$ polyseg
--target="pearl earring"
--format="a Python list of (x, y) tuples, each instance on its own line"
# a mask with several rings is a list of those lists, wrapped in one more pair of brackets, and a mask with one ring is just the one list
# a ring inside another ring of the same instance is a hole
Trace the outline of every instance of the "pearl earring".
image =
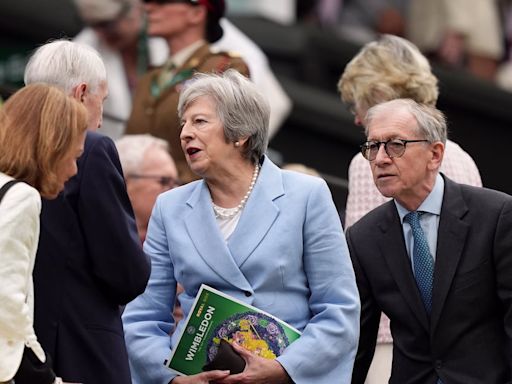
[(239, 141), (235, 141), (234, 144), (235, 147), (240, 147), (240, 142)]

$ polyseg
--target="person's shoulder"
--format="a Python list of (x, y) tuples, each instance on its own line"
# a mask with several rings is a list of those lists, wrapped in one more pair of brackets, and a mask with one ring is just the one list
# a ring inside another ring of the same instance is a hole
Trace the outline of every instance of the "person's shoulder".
[(206, 59), (203, 64), (201, 69), (202, 73), (206, 69), (207, 71), (222, 72), (230, 68), (234, 68), (244, 75), (249, 75), (249, 70), (247, 64), (242, 57), (242, 55), (237, 51), (231, 51), (217, 50), (210, 48), (209, 54), (207, 55)]
[(109, 137), (97, 132), (88, 131), (86, 137), (84, 148), (84, 152), (77, 162), (79, 170), (77, 175), (72, 180), (82, 178), (86, 169), (91, 169), (95, 172), (100, 172), (104, 174), (119, 174), (121, 167), (117, 150), (114, 141)]
[(88, 131), (86, 135), (85, 146), (84, 151), (86, 152), (98, 146), (105, 148), (115, 148), (115, 144), (111, 138), (98, 132)]
[[(7, 210), (11, 209), (16, 210), (20, 210), (24, 207), (31, 207), (36, 210), (39, 210), (41, 205), (41, 198), (39, 192), (35, 188), (24, 182), (18, 182), (13, 184), (5, 194), (0, 205)], [(14, 179), (4, 174), (0, 174), (0, 188), (9, 181)]]
[(460, 190), (465, 197), (470, 197), (474, 199), (482, 204), (494, 202), (512, 202), (512, 196), (506, 193), (501, 191), (483, 187), (479, 187), (456, 182), (452, 180), (448, 181), (456, 185)]
[(448, 207), (450, 207), (462, 200), (467, 207), (478, 215), (482, 214), (491, 217), (494, 213), (501, 212), (504, 206), (511, 207), (512, 210), (512, 196), (504, 192), (488, 188), (473, 186), (456, 182), (445, 176), (445, 195), (443, 200)]
[(158, 199), (161, 203), (168, 204), (168, 203), (172, 205), (178, 202), (186, 202), (190, 198), (192, 193), (198, 188), (203, 181), (201, 180), (196, 180), (165, 192), (159, 195)]
[(374, 231), (375, 225), (381, 222), (385, 217), (389, 217), (391, 214), (396, 212), (395, 202), (391, 200), (371, 210), (350, 226), (346, 229), (352, 233), (365, 233), (368, 231)]

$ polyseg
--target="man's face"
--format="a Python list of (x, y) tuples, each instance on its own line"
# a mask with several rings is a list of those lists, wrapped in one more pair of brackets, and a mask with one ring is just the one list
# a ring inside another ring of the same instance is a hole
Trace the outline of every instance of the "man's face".
[(154, 204), (159, 194), (175, 187), (178, 175), (176, 166), (170, 155), (162, 149), (158, 148), (152, 148), (147, 151), (141, 168), (138, 174), (133, 177), (126, 175), (127, 185), (127, 190), (134, 210), (139, 236), (142, 242), (145, 238), (148, 224)]
[(89, 88), (86, 91), (83, 98), (83, 102), (89, 114), (88, 127), (89, 130), (94, 131), (101, 127), (102, 122), (103, 108), (103, 104), (108, 94), (108, 86), (106, 80), (98, 86), (94, 92), (90, 92)]
[[(430, 193), (432, 178), (436, 176), (432, 172), (434, 164), (432, 163), (433, 155), (431, 148), (432, 144), (424, 142), (408, 143), (402, 156), (392, 158), (386, 153), (384, 144), (380, 146), (377, 156), (370, 164), (375, 184), (382, 195), (393, 198), (406, 207), (413, 205), (419, 200), (421, 202)], [(368, 127), (368, 141), (374, 141), (385, 142), (391, 139), (418, 140), (426, 139), (420, 134), (415, 117), (405, 110), (388, 109), (379, 111), (373, 118)]]

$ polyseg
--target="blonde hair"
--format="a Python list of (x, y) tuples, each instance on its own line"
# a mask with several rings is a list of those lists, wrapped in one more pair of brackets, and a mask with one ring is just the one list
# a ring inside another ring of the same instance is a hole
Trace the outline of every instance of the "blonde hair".
[(429, 62), (420, 52), (416, 46), (402, 38), (390, 35), (383, 35), (379, 40), (366, 44), (362, 49), (347, 65), (338, 83), (338, 88), (343, 102), (354, 105), (357, 107), (367, 109), (379, 103), (399, 98), (410, 98), (421, 104), (435, 105), (439, 94), (436, 77), (432, 74)]
[(68, 96), (61, 90), (53, 86), (42, 84), (33, 84), (25, 87), (14, 94), (8, 99), (0, 110), (0, 170), (14, 178), (25, 182), (37, 189), (43, 197), (55, 196), (59, 191), (60, 187), (57, 176), (61, 160), (74, 149), (74, 145), (86, 129), (88, 117), (86, 109), (82, 104)]

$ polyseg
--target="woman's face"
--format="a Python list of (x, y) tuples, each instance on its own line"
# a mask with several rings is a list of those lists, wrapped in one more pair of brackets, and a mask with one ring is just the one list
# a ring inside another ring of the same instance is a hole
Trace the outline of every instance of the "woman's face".
[(226, 168), (239, 163), (242, 159), (239, 149), (234, 146), (234, 143), (226, 142), (223, 125), (217, 113), (215, 103), (209, 96), (202, 96), (193, 101), (184, 112), (181, 123), (182, 127), (180, 136), (182, 148), (189, 166), (193, 172), (202, 177), (212, 176)]
[(72, 177), (77, 174), (77, 159), (82, 155), (84, 148), (84, 142), (86, 133), (84, 132), (77, 140), (65, 156), (61, 158), (57, 166), (57, 174), (59, 189), (56, 193), (54, 197), (56, 197), (64, 188), (64, 184)]

